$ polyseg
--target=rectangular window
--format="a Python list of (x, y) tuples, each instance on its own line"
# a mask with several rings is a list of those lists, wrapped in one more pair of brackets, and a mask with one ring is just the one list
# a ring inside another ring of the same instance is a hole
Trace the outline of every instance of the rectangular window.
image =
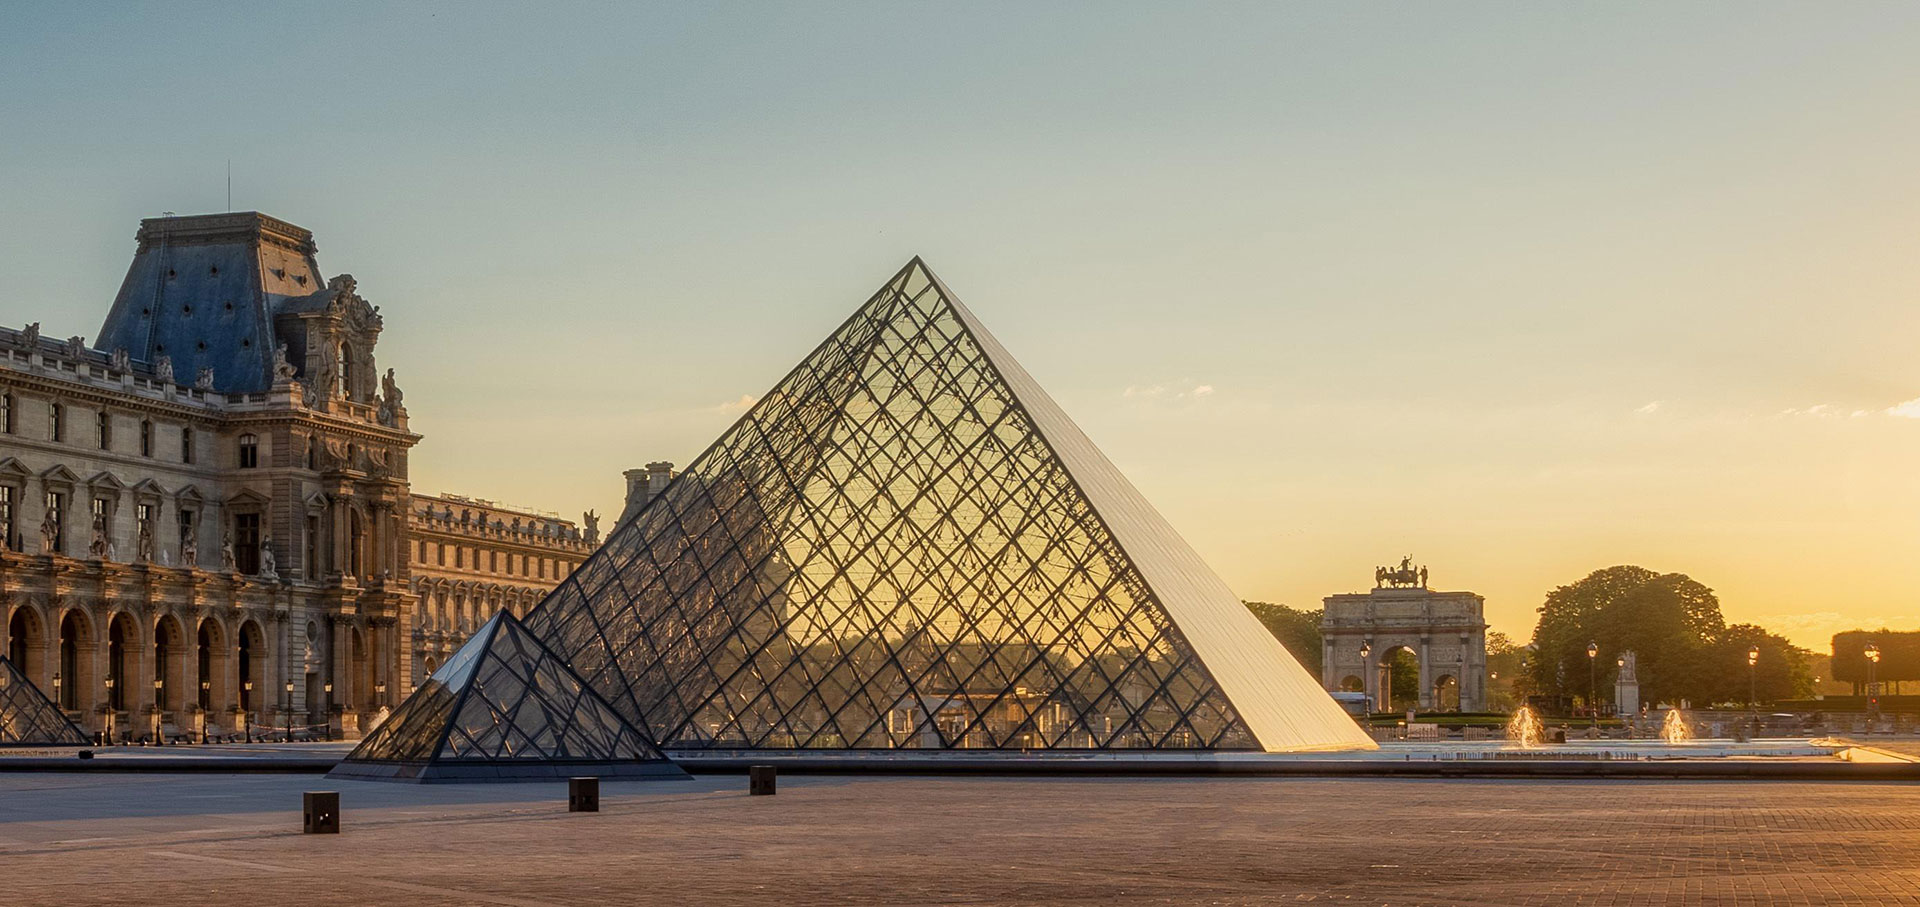
[(306, 541), (304, 549), (304, 571), (307, 579), (317, 581), (320, 577), (319, 573), (320, 557), (320, 518), (316, 515), (309, 515), (306, 519)]
[(15, 489), (11, 486), (0, 485), (0, 536), (8, 549), (18, 551), (20, 547), (15, 532), (16, 525), (15, 506)]
[(181, 453), (182, 463), (191, 464), (195, 462), (195, 447), (192, 426), (183, 426), (181, 437)]
[(547, 578), (549, 559), (539, 558), (538, 576), (541, 580)]
[(428, 542), (423, 539), (418, 542), (417, 562), (423, 564), (427, 563), (428, 557)]
[(50, 516), (48, 521), (51, 525), (51, 552), (65, 553), (64, 531), (66, 502), (64, 492), (47, 492), (45, 505)]
[(520, 557), (520, 572), (523, 577), (530, 576), (530, 566), (528, 557), (524, 553)]
[(0, 418), (3, 422), (0, 427), (6, 433), (11, 435), (14, 431), (14, 396), (9, 392), (0, 395)]
[(141, 420), (139, 440), (141, 457), (153, 457), (153, 423), (148, 420)]
[(238, 440), (238, 467), (245, 469), (256, 468), (258, 464), (258, 450), (257, 437), (249, 432), (240, 436)]
[(234, 548), (236, 569), (243, 574), (251, 575), (258, 573), (260, 560), (260, 515), (255, 513), (234, 514)]
[(436, 565), (443, 567), (446, 565), (446, 545), (443, 543), (437, 543), (435, 547), (436, 555)]
[(494, 551), (488, 551), (488, 572), (498, 573), (498, 552)]
[(54, 442), (64, 442), (64, 409), (61, 404), (54, 402), (49, 404), (49, 439)]
[(155, 504), (141, 503), (136, 505), (136, 538), (144, 538), (150, 541), (155, 537), (154, 517), (156, 509)]
[(466, 549), (462, 546), (455, 547), (455, 563), (454, 565), (456, 569), (464, 569), (465, 565), (465, 553)]
[(101, 410), (97, 416), (99, 445), (100, 450), (110, 450), (112, 441), (111, 418), (109, 411)]
[[(183, 507), (177, 513), (178, 536), (184, 552), (184, 545), (187, 540), (194, 537), (196, 524), (195, 519), (196, 515), (194, 510)], [(198, 563), (183, 563), (182, 566), (189, 567), (195, 567)]]

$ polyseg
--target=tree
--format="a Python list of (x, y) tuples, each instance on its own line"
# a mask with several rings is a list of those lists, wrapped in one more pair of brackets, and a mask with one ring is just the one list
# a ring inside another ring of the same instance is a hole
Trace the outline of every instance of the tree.
[(1871, 674), (1872, 678), (1882, 685), (1882, 694), (1890, 690), (1893, 683), (1920, 679), (1920, 631), (1895, 632), (1884, 628), (1874, 632), (1857, 630), (1836, 634), (1832, 641), (1832, 679), (1854, 683), (1856, 690), (1855, 695), (1865, 695), (1870, 674), (1864, 652), (1869, 642), (1879, 650), (1881, 657)]
[(1490, 631), (1486, 637), (1487, 666), (1489, 671), (1488, 692), (1488, 707), (1497, 711), (1512, 709), (1517, 704), (1516, 687), (1521, 678), (1521, 665), (1527, 654), (1526, 650), (1501, 631)]
[(1323, 646), (1321, 628), (1322, 611), (1318, 609), (1310, 610), (1298, 609), (1283, 605), (1264, 602), (1243, 602), (1249, 609), (1317, 681), (1323, 674)]
[(1617, 654), (1630, 650), (1637, 653), (1638, 676), (1644, 703), (1698, 698), (1711, 687), (1702, 671), (1704, 650), (1725, 629), (1719, 603), (1711, 589), (1680, 573), (1661, 574), (1636, 566), (1616, 566), (1596, 571), (1578, 582), (1552, 590), (1545, 599), (1534, 639), (1535, 653), (1527, 668), (1527, 682), (1534, 692), (1586, 701), (1589, 690), (1589, 643), (1598, 644), (1598, 657), (1592, 660), (1593, 686), (1602, 701), (1610, 697)]
[[(1809, 652), (1793, 645), (1785, 638), (1752, 624), (1738, 624), (1727, 627), (1703, 652), (1703, 677), (1707, 685), (1699, 697), (1700, 702), (1746, 705), (1751, 694), (1758, 703), (1810, 696), (1814, 690), (1809, 665)], [(1749, 686), (1749, 653), (1757, 646), (1759, 653), (1752, 669), (1752, 691)]]
[(1542, 607), (1526, 679), (1535, 692), (1584, 701), (1588, 696), (1589, 642), (1599, 647), (1593, 662), (1595, 694), (1602, 703), (1611, 698), (1619, 653), (1636, 652), (1642, 703), (1745, 704), (1749, 698), (1748, 651), (1757, 646), (1760, 652), (1752, 674), (1753, 694), (1761, 702), (1810, 695), (1813, 687), (1808, 652), (1752, 623), (1726, 626), (1713, 590), (1680, 573), (1659, 574), (1633, 565), (1602, 569), (1577, 582), (1551, 591)]

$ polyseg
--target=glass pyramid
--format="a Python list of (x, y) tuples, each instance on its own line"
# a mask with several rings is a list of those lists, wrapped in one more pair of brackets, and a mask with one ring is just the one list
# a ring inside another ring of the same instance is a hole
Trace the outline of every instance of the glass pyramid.
[(916, 257), (531, 612), (525, 624), (627, 718), (670, 749), (1364, 749), (1374, 745), (969, 312)]
[(654, 744), (615, 711), (509, 613), (502, 610), (491, 619), (384, 722), (374, 729), (328, 776), (339, 778), (421, 781), (472, 781), (549, 779), (588, 774), (611, 777), (687, 778), (686, 773), (665, 759)]
[(90, 742), (84, 733), (5, 657), (0, 657), (0, 746), (31, 745), (56, 746), (85, 746)]

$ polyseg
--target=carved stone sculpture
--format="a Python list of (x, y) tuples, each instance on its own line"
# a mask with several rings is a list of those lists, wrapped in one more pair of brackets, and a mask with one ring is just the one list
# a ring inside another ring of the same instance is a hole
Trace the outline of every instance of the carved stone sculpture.
[(76, 335), (67, 339), (64, 350), (65, 354), (70, 358), (77, 359), (83, 356), (86, 350), (84, 337)]
[(155, 378), (163, 383), (174, 383), (174, 372), (172, 360), (170, 356), (161, 355), (156, 358), (154, 365)]
[(57, 512), (50, 508), (45, 512), (40, 528), (42, 543), (42, 553), (50, 555), (59, 553), (57, 547), (59, 532), (59, 522)]
[(275, 386), (283, 386), (291, 383), (296, 373), (296, 369), (288, 360), (287, 355), (289, 347), (287, 343), (282, 343), (276, 349), (274, 355), (273, 369)]
[(107, 522), (105, 514), (97, 514), (93, 520), (92, 535), (89, 545), (89, 554), (91, 558), (104, 560), (110, 558), (111, 550)]
[(223, 533), (221, 551), (221, 568), (223, 572), (237, 572), (237, 561), (231, 533)]
[(276, 557), (273, 550), (271, 536), (263, 538), (260, 545), (259, 566), (258, 575), (263, 578), (274, 580), (278, 578)]
[(122, 372), (129, 372), (132, 368), (130, 354), (125, 348), (117, 348), (112, 351), (110, 358), (110, 366), (113, 371)]
[(153, 532), (150, 523), (143, 521), (140, 525), (136, 541), (136, 550), (135, 554), (137, 562), (146, 563), (154, 560)]
[(40, 340), (41, 330), (39, 321), (26, 326), (21, 333), (21, 344), (30, 351), (36, 349)]
[(583, 521), (585, 525), (585, 541), (589, 544), (597, 544), (600, 536), (599, 519), (596, 511), (590, 510), (583, 514)]
[(206, 390), (212, 389), (214, 385), (214, 369), (210, 367), (203, 367), (198, 370), (194, 386), (199, 389)]
[(395, 369), (389, 368), (383, 377), (382, 386), (382, 394), (387, 403), (396, 410), (400, 409), (403, 404), (403, 394), (395, 382)]
[(180, 547), (181, 566), (191, 569), (198, 568), (197, 546), (196, 533), (191, 527), (183, 532)]

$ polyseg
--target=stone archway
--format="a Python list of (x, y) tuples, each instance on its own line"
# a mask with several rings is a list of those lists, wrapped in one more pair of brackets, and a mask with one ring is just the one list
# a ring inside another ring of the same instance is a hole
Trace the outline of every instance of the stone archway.
[[(1405, 569), (1398, 571), (1382, 568), (1376, 572), (1376, 588), (1366, 592), (1327, 596), (1322, 618), (1324, 689), (1337, 690), (1346, 677), (1359, 676), (1376, 707), (1393, 699), (1387, 659), (1401, 648), (1411, 652), (1417, 678), (1412, 681), (1412, 695), (1402, 695), (1422, 710), (1436, 710), (1443, 700), (1464, 711), (1475, 712), (1485, 710), (1486, 670), (1484, 600), (1475, 593), (1437, 591), (1426, 587), (1424, 571)], [(1443, 689), (1438, 680), (1451, 677), (1452, 685)]]
[(43, 691), (48, 691), (46, 624), (38, 610), (30, 605), (23, 604), (14, 608), (8, 619), (8, 659), (18, 671)]
[(61, 708), (71, 711), (91, 709), (99, 700), (95, 693), (94, 656), (96, 645), (92, 623), (83, 610), (69, 607), (63, 614), (59, 625), (58, 660), (52, 680), (53, 691)]
[(193, 675), (186, 669), (194, 649), (188, 643), (185, 631), (179, 620), (170, 614), (160, 616), (154, 627), (153, 650), (153, 680), (159, 681), (154, 702), (164, 712), (176, 712), (194, 701), (194, 695), (187, 690), (187, 678)]
[(1450, 674), (1441, 674), (1433, 680), (1429, 697), (1435, 711), (1456, 712), (1460, 711), (1460, 687), (1457, 679)]

